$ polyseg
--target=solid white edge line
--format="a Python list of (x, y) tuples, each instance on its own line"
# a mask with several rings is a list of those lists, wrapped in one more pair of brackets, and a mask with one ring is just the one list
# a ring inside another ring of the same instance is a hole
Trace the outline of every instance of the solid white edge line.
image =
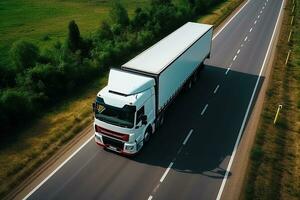
[(163, 182), (169, 171), (173, 165), (175, 163), (171, 162), (166, 170), (160, 180), (161, 184)]
[(243, 8), (247, 5), (250, 0), (248, 0), (237, 12), (233, 15), (221, 29), (213, 36), (213, 39), (215, 39), (224, 28), (226, 28), (229, 23), (234, 19), (236, 15), (238, 15)]
[(187, 142), (193, 132), (193, 130), (192, 128), (186, 137), (183, 143), (181, 144), (186, 145)]
[(250, 101), (248, 105), (247, 110), (244, 117), (236, 142), (231, 155), (230, 160), (227, 167), (226, 172), (224, 177), (220, 188), (217, 196), (216, 200), (220, 200), (221, 198), (222, 193), (224, 189), (229, 173), (230, 170), (236, 153), (241, 136), (243, 132), (244, 127), (246, 123), (246, 120), (248, 116), (257, 88), (264, 68), (266, 64), (269, 53), (274, 39), (275, 34), (277, 30), (279, 20), (283, 9), (282, 10), (285, 0), (283, 0), (281, 6), (280, 10), (275, 26), (269, 45), (267, 51), (265, 58), (255, 85)]
[(208, 104), (206, 104), (201, 113), (201, 116), (204, 114), (208, 106)]
[[(66, 160), (57, 168), (49, 175), (39, 184), (32, 190), (22, 199), (26, 200), (29, 197), (37, 190), (49, 179), (66, 163), (77, 153), (90, 141), (94, 138), (94, 135), (90, 138), (78, 149)], [(234, 19), (236, 15), (238, 15), (243, 8), (247, 5), (250, 0), (249, 0), (235, 13), (236, 14), (232, 16), (227, 22), (213, 37), (214, 40), (228, 24)]]
[(148, 200), (152, 200), (153, 196), (151, 194), (148, 198)]
[(91, 137), (85, 142), (74, 152), (62, 163), (53, 171), (41, 182), (29, 193), (22, 199), (26, 200), (28, 198), (36, 191), (48, 180), (65, 164), (76, 154), (89, 142), (94, 138), (94, 135)]

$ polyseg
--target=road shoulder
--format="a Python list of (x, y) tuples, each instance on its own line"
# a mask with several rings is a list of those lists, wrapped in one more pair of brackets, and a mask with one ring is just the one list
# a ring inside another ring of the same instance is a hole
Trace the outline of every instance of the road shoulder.
[[(251, 150), (254, 142), (260, 119), (266, 94), (272, 71), (273, 63), (276, 51), (276, 44), (277, 44), (281, 28), (282, 20), (284, 15), (284, 9), (283, 11), (279, 20), (279, 26), (276, 33), (268, 59), (267, 66), (263, 73), (264, 81), (257, 97), (257, 99), (253, 107), (252, 113), (248, 119), (248, 122), (244, 131), (236, 153), (234, 161), (231, 168), (231, 175), (228, 179), (223, 192), (222, 197), (223, 200), (236, 200), (240, 199), (245, 183), (246, 178), (246, 174), (248, 167)], [(284, 5), (283, 10), (285, 6)]]

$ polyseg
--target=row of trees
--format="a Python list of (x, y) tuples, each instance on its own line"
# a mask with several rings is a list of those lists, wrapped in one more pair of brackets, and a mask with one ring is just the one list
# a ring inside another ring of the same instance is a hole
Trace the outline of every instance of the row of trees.
[(135, 54), (164, 36), (194, 17), (205, 12), (210, 7), (221, 0), (205, 1), (207, 0), (183, 0), (179, 5), (174, 5), (171, 0), (151, 0), (151, 4), (148, 9), (137, 8), (134, 15), (131, 20), (128, 16), (127, 10), (119, 2), (114, 0), (110, 14), (110, 19), (102, 22), (96, 33), (88, 38), (83, 38), (75, 21), (70, 22), (68, 28), (68, 36), (65, 43), (56, 42), (52, 47), (42, 51), (34, 44), (30, 42), (22, 40), (18, 41), (13, 44), (10, 52), (13, 68), (0, 67), (0, 132), (5, 134), (11, 132), (17, 127), (37, 116), (39, 113), (60, 100), (62, 96), (66, 96), (76, 89), (96, 76), (100, 76), (111, 66), (116, 66), (124, 62), (134, 56)]

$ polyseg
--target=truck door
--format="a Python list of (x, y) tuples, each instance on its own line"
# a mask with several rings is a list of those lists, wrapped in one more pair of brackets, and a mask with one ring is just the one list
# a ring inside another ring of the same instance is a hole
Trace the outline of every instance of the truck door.
[(136, 117), (136, 124), (135, 128), (137, 133), (138, 133), (138, 141), (137, 141), (138, 143), (142, 141), (143, 140), (143, 136), (145, 128), (145, 126), (146, 125), (142, 124), (142, 116), (145, 115), (145, 107), (143, 106), (139, 109), (138, 109)]

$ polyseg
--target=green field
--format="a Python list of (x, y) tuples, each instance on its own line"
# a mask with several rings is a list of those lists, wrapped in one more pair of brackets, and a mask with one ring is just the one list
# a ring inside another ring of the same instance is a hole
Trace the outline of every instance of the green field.
[[(110, 0), (0, 0), (0, 65), (8, 65), (8, 52), (12, 43), (21, 38), (26, 38), (35, 42), (40, 46), (45, 46), (52, 42), (65, 37), (67, 33), (67, 28), (69, 20), (75, 20), (84, 36), (90, 34), (98, 28), (101, 21), (102, 20), (107, 18), (111, 5)], [(127, 8), (130, 17), (134, 12), (135, 8), (140, 7), (145, 7), (149, 1), (145, 0), (121, 0), (122, 4)]]

